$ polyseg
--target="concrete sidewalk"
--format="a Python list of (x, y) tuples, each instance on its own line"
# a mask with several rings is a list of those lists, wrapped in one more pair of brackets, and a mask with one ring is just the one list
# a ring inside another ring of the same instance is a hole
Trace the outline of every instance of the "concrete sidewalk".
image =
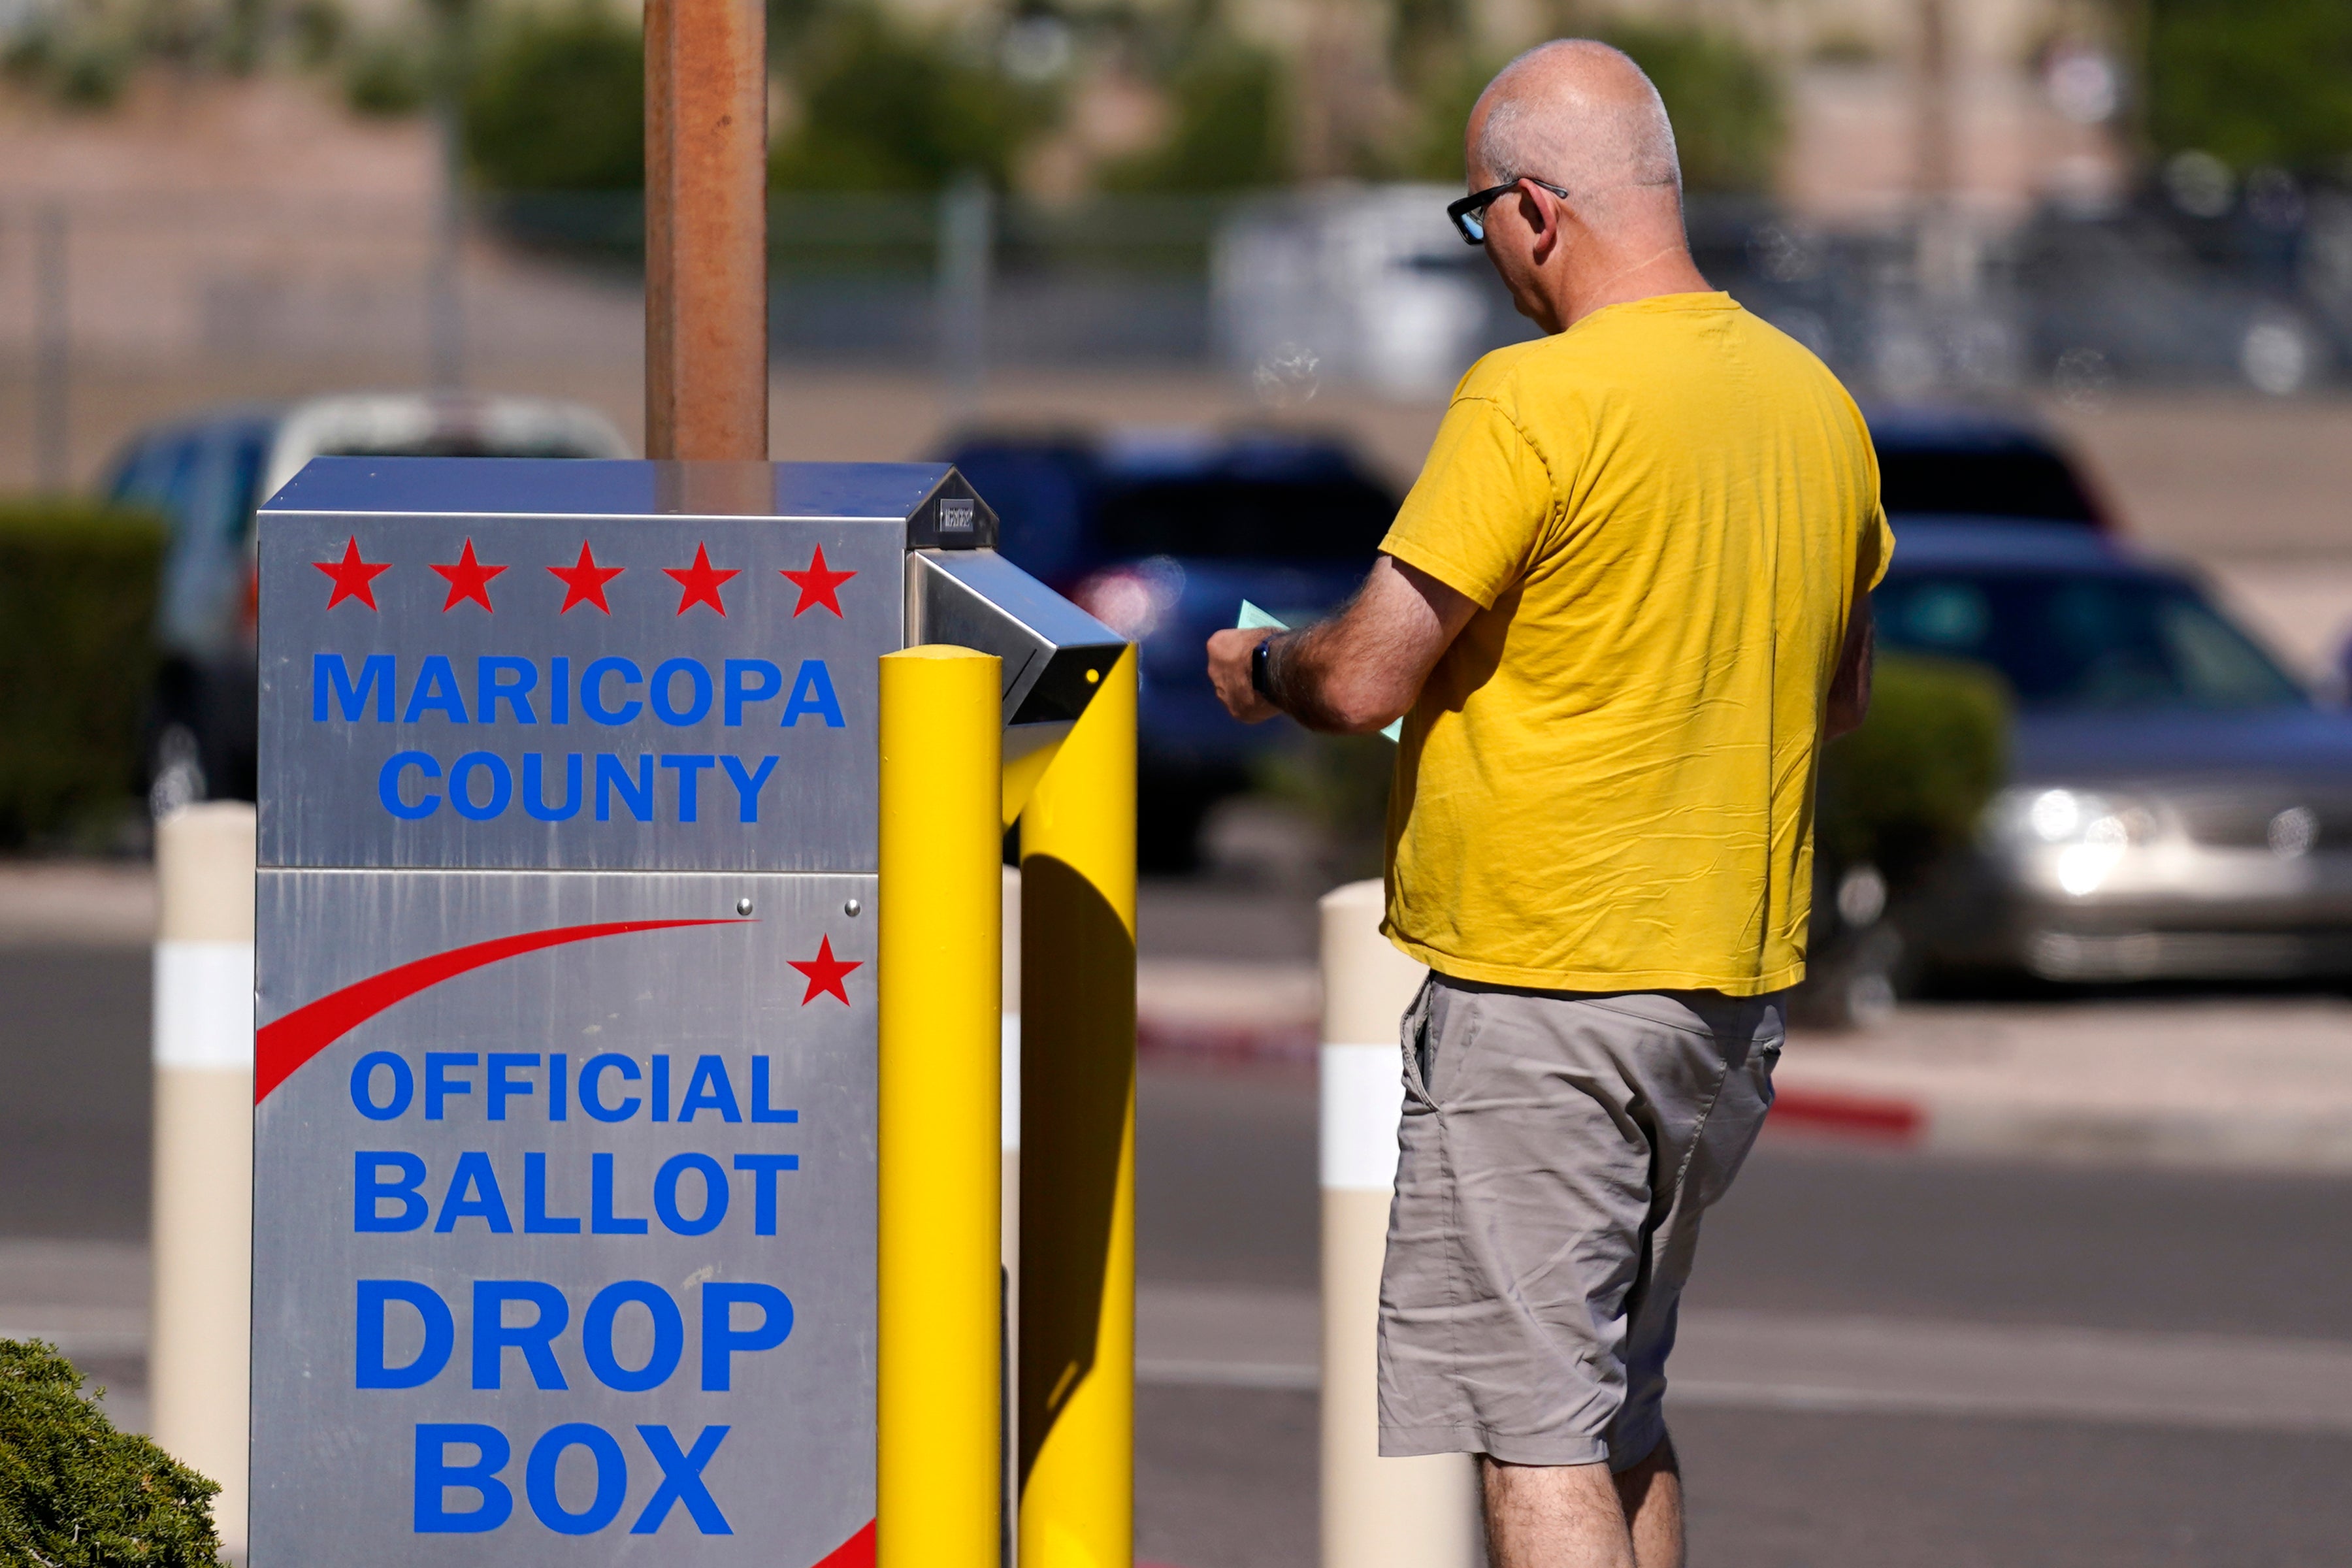
[[(1860, 1137), (1951, 1152), (2288, 1171), (2352, 1171), (2352, 1001), (2315, 994), (2037, 1002), (1908, 1004), (1880, 1027), (1848, 1033), (1801, 1032), (1793, 1037), (1776, 1076), (1775, 1129)], [(1317, 978), (1313, 967), (1298, 963), (1146, 960), (1139, 974), (1139, 1037), (1145, 1052), (1161, 1057), (1290, 1061), (1311, 1069), (1318, 1024)]]

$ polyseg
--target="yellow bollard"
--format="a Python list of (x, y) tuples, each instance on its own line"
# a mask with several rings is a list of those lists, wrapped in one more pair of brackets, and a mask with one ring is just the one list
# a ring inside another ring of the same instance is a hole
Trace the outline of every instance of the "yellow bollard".
[(878, 1568), (999, 1568), (1002, 1549), (1000, 1182), (1001, 660), (963, 648), (925, 645), (880, 658), (879, 984), (880, 987), (877, 1542)]
[(1125, 1568), (1132, 1563), (1133, 1513), (1136, 654), (1130, 647), (1120, 658), (1036, 784), (1022, 816), (1022, 1187), (1018, 1389), (1019, 1563), (1023, 1568)]

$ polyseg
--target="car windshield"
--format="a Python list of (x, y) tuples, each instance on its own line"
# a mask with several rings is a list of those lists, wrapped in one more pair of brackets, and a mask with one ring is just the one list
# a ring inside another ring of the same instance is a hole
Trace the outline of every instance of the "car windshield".
[(1992, 666), (2005, 678), (2021, 707), (2031, 710), (2088, 711), (2160, 709), (2245, 710), (2304, 704), (2304, 692), (2272, 659), (2184, 584), (2157, 577), (1983, 571), (1903, 574), (1889, 579), (1873, 595), (1879, 638), (1889, 648), (1971, 660)]
[(1369, 565), (1395, 512), (1395, 500), (1371, 482), (1346, 479), (1297, 480), (1221, 478), (1150, 480), (1117, 489), (1104, 498), (1096, 525), (1097, 549), (1108, 557), (1169, 555), (1188, 558), (1341, 561)]
[(1889, 514), (1958, 514), (2090, 523), (2096, 521), (2095, 510), (2064, 461), (2053, 452), (2028, 447), (1985, 450), (1885, 447), (1880, 450), (1882, 501)]

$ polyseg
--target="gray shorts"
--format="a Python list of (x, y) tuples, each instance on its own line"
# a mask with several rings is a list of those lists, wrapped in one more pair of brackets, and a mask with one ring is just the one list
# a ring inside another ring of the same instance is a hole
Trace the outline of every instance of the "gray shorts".
[(1497, 987), (1433, 976), (1404, 1016), (1401, 1152), (1381, 1285), (1379, 1356), (1380, 1445), (1384, 1457), (1469, 1451), (1523, 1465), (1639, 1464), (1664, 1437), (1664, 1367), (1704, 1211), (1726, 1192), (1764, 1122), (1785, 1026), (1781, 995), (1738, 999), (1713, 992), (1558, 993)]

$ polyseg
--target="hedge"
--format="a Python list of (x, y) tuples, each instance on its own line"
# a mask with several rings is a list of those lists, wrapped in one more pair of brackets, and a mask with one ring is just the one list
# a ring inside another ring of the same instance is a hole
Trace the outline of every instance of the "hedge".
[(138, 788), (141, 724), (153, 670), (152, 637), (166, 533), (149, 517), (80, 502), (0, 502), (0, 845), (65, 832), (120, 807)]
[(45, 1343), (0, 1341), (0, 1562), (79, 1568), (218, 1568), (221, 1557), (208, 1502), (220, 1489), (139, 1435), (120, 1432), (79, 1390), (82, 1378), (71, 1363)]
[(1916, 885), (1937, 863), (1972, 839), (1981, 814), (2007, 775), (2010, 709), (2008, 689), (1996, 673), (1978, 664), (1885, 653), (1876, 660), (1871, 709), (1862, 728), (1826, 747), (1822, 757), (1816, 822), (1820, 851), (1841, 865), (1874, 864), (1897, 893)]

